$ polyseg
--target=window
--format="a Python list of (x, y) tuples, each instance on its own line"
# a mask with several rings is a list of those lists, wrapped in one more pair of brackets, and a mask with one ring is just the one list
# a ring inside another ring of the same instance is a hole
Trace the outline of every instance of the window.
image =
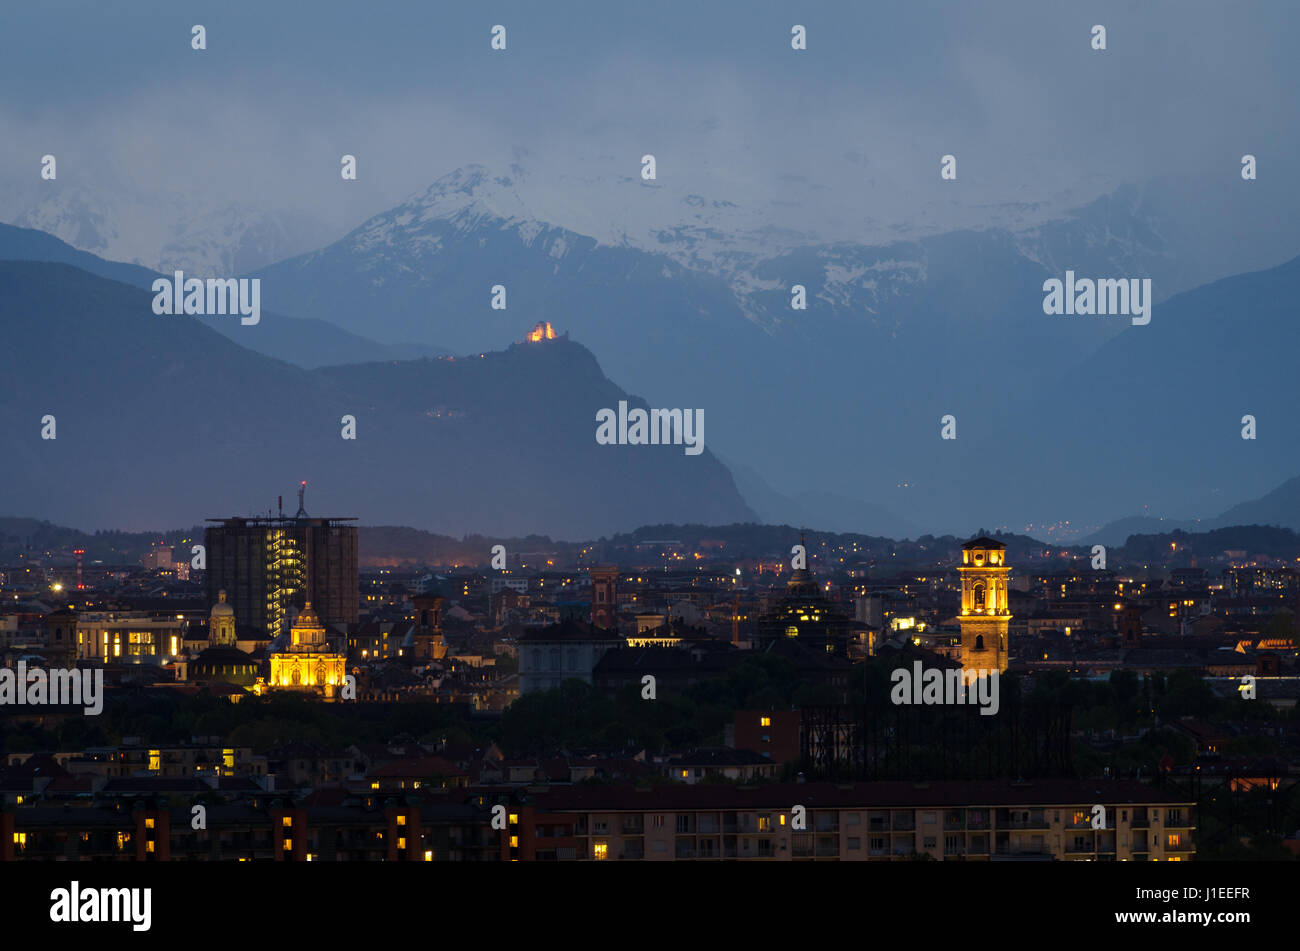
[(860, 850), (861, 846), (861, 841), (859, 837), (849, 837), (847, 841), (847, 848), (850, 850)]
[(593, 844), (593, 858), (598, 861), (603, 861), (607, 859), (608, 855), (608, 844), (603, 841), (598, 841)]
[(923, 839), (923, 847), (927, 849), (933, 849), (937, 848), (937, 837), (933, 836), (925, 836)]
[(760, 727), (769, 727), (771, 724), (771, 720), (770, 716), (762, 716), (760, 719)]
[(763, 832), (767, 832), (771, 831), (771, 819), (770, 815), (760, 815), (758, 818), (758, 831)]

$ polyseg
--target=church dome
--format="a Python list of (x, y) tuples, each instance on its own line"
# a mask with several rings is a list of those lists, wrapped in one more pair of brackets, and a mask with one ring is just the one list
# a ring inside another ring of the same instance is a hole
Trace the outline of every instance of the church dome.
[(219, 591), (218, 602), (212, 606), (210, 617), (214, 618), (221, 617), (233, 617), (234, 613), (233, 609), (227, 601), (227, 592), (223, 589)]

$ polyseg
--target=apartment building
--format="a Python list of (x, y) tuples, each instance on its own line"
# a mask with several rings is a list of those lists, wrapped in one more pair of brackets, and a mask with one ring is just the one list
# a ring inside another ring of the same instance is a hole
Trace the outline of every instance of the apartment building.
[(772, 860), (891, 861), (927, 857), (937, 860), (1012, 861), (1184, 861), (1194, 858), (1194, 805), (1140, 783), (1040, 779), (1033, 782), (888, 782), (845, 784), (792, 783), (757, 786), (704, 785), (639, 788), (533, 787), (523, 802), (510, 808), (508, 829), (501, 835), (503, 860)]

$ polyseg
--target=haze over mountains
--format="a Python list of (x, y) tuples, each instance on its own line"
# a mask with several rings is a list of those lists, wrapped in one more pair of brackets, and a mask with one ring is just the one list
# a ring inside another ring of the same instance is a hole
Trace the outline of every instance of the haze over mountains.
[[(1193, 248), (1178, 220), (1173, 187), (1127, 188), (1064, 217), (1019, 230), (962, 231), (882, 246), (835, 243), (771, 252), (790, 236), (738, 247), (708, 222), (725, 223), (731, 210), (699, 198), (696, 224), (660, 233), (656, 251), (629, 241), (614, 245), (532, 216), (515, 179), (471, 165), (363, 224), (331, 246), (251, 272), (262, 280), (263, 324), (206, 323), (242, 345), (306, 368), (445, 353), (475, 354), (505, 347), (535, 321), (548, 320), (596, 355), (612, 377), (656, 406), (706, 409), (707, 443), (728, 461), (745, 498), (764, 519), (899, 536), (993, 525), (1076, 538), (1134, 514), (1205, 520), (1270, 491), (1300, 471), (1294, 423), (1268, 409), (1286, 405), (1286, 355), (1297, 342), (1285, 301), (1297, 263), (1169, 295), (1196, 282), (1195, 264), (1224, 237)], [(1045, 316), (1041, 282), (1068, 269), (1090, 277), (1153, 276), (1156, 300), (1151, 326), (1133, 327), (1126, 318)], [(0, 257), (63, 261), (146, 288), (152, 272), (87, 256), (38, 233), (0, 226)], [(1240, 418), (1251, 412), (1261, 419), (1258, 441), (1240, 439)], [(808, 310), (790, 309), (790, 286), (807, 287)], [(940, 440), (940, 418), (955, 415), (958, 439)], [(507, 309), (488, 306), (496, 284), (507, 288)], [(650, 521), (685, 520), (670, 509)]]
[[(408, 524), (444, 533), (549, 534), (555, 537), (590, 537), (651, 522), (663, 511), (688, 511), (694, 521), (710, 523), (753, 520), (726, 470), (709, 451), (688, 457), (679, 447), (597, 446), (594, 411), (630, 397), (602, 374), (591, 352), (567, 340), (542, 341), (467, 359), (358, 364), (308, 371), (245, 349), (210, 328), (211, 318), (163, 318), (152, 314), (150, 293), (60, 264), (0, 261), (0, 322), (7, 328), (0, 369), (9, 394), (0, 406), (0, 448), (6, 461), (0, 487), (8, 511), (86, 527), (140, 528), (235, 514), (267, 514), (277, 494), (309, 479), (313, 514), (362, 515), (368, 523)], [(357, 440), (341, 439), (341, 417), (355, 415)], [(42, 417), (56, 417), (57, 439), (41, 439)]]
[[(1196, 267), (1225, 242), (1221, 237), (1192, 248), (1169, 188), (1125, 188), (1066, 217), (1022, 231), (962, 231), (883, 246), (810, 246), (703, 272), (682, 263), (697, 258), (698, 236), (663, 235), (661, 251), (611, 245), (530, 216), (511, 179), (471, 166), (367, 222), (330, 247), (259, 270), (267, 306), (292, 314), (311, 314), (376, 340), (425, 339), (463, 350), (498, 345), (518, 320), (549, 320), (600, 354), (612, 374), (657, 405), (706, 406), (712, 420), (711, 445), (786, 496), (811, 493), (883, 508), (885, 515), (933, 531), (985, 522), (1015, 527), (1101, 524), (1156, 504), (1163, 515), (1190, 516), (1219, 511), (1246, 496), (1260, 495), (1300, 471), (1300, 460), (1284, 427), (1242, 448), (1239, 405), (1278, 406), (1285, 395), (1270, 375), (1245, 372), (1257, 356), (1271, 368), (1293, 333), (1274, 293), (1291, 272), (1242, 276), (1228, 286), (1236, 313), (1251, 315), (1249, 335), (1225, 310), (1222, 290), (1174, 294), (1199, 282)], [(1045, 316), (1042, 282), (1069, 269), (1084, 277), (1153, 277), (1156, 305), (1152, 327), (1133, 327), (1123, 318)], [(958, 419), (958, 440), (940, 441), (940, 419), (950, 413)], [(489, 308), (490, 288), (500, 283), (509, 291), (506, 311)], [(808, 310), (791, 310), (790, 287), (807, 287)], [(1188, 394), (1168, 384), (1191, 373), (1200, 381)], [(1244, 201), (1246, 222), (1263, 208), (1257, 195)], [(1101, 457), (1119, 476), (1090, 475)], [(816, 513), (843, 519), (843, 504)], [(1120, 380), (1110, 370), (1122, 362), (1130, 376)]]

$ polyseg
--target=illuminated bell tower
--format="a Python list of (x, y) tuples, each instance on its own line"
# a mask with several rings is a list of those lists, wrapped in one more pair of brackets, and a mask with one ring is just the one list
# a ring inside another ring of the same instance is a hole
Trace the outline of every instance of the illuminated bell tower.
[(964, 670), (1006, 670), (1009, 662), (1008, 641), (1010, 615), (1007, 585), (1009, 570), (1005, 563), (1005, 545), (987, 537), (980, 537), (964, 545), (962, 551), (962, 564), (959, 569), (962, 586), (959, 622), (961, 630), (961, 662)]

